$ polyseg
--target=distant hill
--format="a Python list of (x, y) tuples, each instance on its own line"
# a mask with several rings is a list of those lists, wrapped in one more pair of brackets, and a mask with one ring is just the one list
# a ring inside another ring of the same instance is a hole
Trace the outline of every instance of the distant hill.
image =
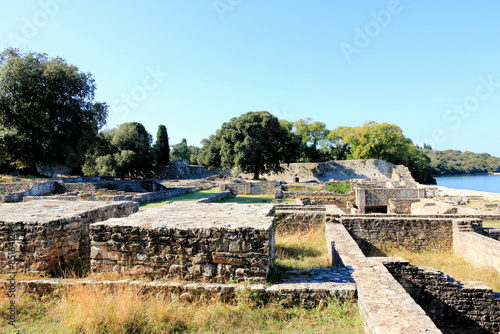
[(447, 150), (441, 151), (425, 149), (421, 150), (431, 158), (431, 162), (430, 166), (432, 175), (437, 176), (442, 175), (463, 174), (468, 173), (473, 174), (477, 173), (500, 172), (500, 158), (498, 158), (486, 153), (475, 153), (467, 151), (462, 153), (461, 151), (455, 150)]

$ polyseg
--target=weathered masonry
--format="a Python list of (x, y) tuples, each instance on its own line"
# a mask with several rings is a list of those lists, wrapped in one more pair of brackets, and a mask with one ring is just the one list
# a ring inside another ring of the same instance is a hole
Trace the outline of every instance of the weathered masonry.
[(0, 209), (0, 259), (1, 271), (8, 270), (7, 253), (13, 243), (16, 256), (16, 271), (21, 272), (26, 272), (34, 274), (45, 275), (57, 269), (59, 265), (76, 258), (88, 261), (90, 253), (89, 228), (90, 224), (110, 218), (127, 216), (138, 210), (137, 202), (87, 202), (53, 201), (48, 200), (23, 203), (9, 204), (1, 204)]
[(273, 265), (275, 253), (274, 228), (274, 207), (265, 205), (260, 206), (235, 204), (206, 204), (172, 203), (162, 207), (146, 210), (122, 219), (111, 219), (105, 222), (94, 224), (90, 227), (91, 251), (91, 266), (94, 271), (110, 271), (134, 274), (177, 278), (190, 281), (225, 282), (232, 279), (257, 283), (265, 282)]

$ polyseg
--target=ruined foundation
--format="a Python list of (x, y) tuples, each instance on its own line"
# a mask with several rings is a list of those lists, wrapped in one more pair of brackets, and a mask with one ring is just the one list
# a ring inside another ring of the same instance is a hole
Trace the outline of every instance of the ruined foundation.
[(0, 205), (0, 260), (1, 272), (6, 272), (9, 268), (7, 259), (9, 250), (14, 250), (16, 254), (16, 266), (17, 272), (23, 272), (40, 275), (45, 275), (57, 270), (58, 266), (77, 258), (88, 262), (90, 253), (89, 232), (89, 224), (115, 217), (124, 217), (138, 210), (138, 203), (128, 202), (90, 202), (54, 201), (46, 200), (22, 203)]
[(172, 203), (165, 206), (140, 212), (123, 219), (114, 219), (92, 225), (90, 229), (91, 248), (91, 267), (93, 271), (108, 271), (157, 277), (167, 277), (198, 282), (226, 282), (231, 280), (258, 283), (265, 283), (274, 261), (275, 250), (273, 218), (275, 207), (234, 204), (200, 204)]

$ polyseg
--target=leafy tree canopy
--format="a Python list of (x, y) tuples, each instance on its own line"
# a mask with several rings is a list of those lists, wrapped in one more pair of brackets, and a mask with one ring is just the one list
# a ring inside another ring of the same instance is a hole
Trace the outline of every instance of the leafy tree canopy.
[(0, 152), (0, 163), (33, 168), (38, 164), (50, 164), (56, 161), (74, 167), (79, 167), (83, 161), (83, 157), (87, 149), (95, 143), (98, 131), (105, 123), (108, 108), (106, 104), (94, 101), (95, 84), (90, 73), (79, 72), (76, 66), (67, 64), (62, 58), (49, 58), (47, 54), (33, 53), (22, 54), (16, 49), (9, 48), (0, 53)]
[(128, 178), (146, 177), (151, 174), (153, 167), (153, 162), (155, 158), (151, 144), (152, 138), (141, 123), (132, 122), (121, 124), (118, 129), (114, 129), (102, 132), (100, 136), (100, 144), (95, 146), (92, 153), (87, 155), (83, 171), (85, 175), (92, 175)]
[(191, 152), (188, 145), (187, 146), (187, 141), (184, 137), (180, 143), (173, 146), (171, 153), (171, 161), (187, 160), (189, 161), (190, 160)]
[(431, 150), (424, 145), (423, 153), (427, 154), (431, 159), (431, 171), (433, 175), (445, 175), (471, 173), (477, 173), (500, 172), (500, 158), (498, 158), (486, 153), (475, 153), (467, 151), (463, 152), (456, 150), (443, 150), (445, 151)]
[(410, 171), (417, 182), (435, 184), (435, 180), (432, 178), (429, 167), (430, 159), (427, 155), (415, 147), (410, 139), (404, 136), (401, 129), (396, 125), (385, 123), (367, 122), (363, 126), (353, 127), (340, 127), (332, 131), (330, 134), (331, 139), (335, 138), (339, 141), (339, 145), (348, 145), (349, 148), (348, 159), (381, 159), (392, 163), (405, 165)]
[(290, 161), (293, 144), (290, 133), (286, 127), (282, 126), (276, 117), (265, 111), (249, 112), (238, 117), (233, 118), (227, 123), (223, 123), (222, 127), (212, 136), (202, 142), (204, 144), (199, 153), (198, 162), (205, 166), (212, 167), (224, 167), (229, 168), (236, 167), (237, 172), (246, 172), (254, 174), (254, 179), (258, 179), (260, 173), (275, 172), (281, 171), (280, 163)]

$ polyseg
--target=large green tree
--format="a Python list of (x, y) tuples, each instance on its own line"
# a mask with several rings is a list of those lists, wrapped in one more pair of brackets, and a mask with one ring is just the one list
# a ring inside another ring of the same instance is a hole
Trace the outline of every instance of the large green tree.
[(170, 161), (170, 150), (167, 131), (165, 125), (159, 125), (157, 132), (156, 142), (155, 144), (157, 163), (159, 165), (168, 165)]
[(363, 126), (353, 127), (340, 127), (334, 130), (329, 134), (331, 139), (336, 139), (339, 145), (347, 145), (349, 152), (346, 156), (350, 159), (381, 159), (392, 163), (405, 165), (410, 171), (417, 182), (435, 184), (436, 180), (432, 178), (429, 166), (430, 164), (430, 158), (414, 146), (411, 140), (403, 135), (402, 131), (397, 125), (386, 123), (367, 122)]
[(293, 143), (288, 129), (280, 124), (279, 120), (268, 112), (264, 111), (249, 112), (238, 117), (233, 118), (227, 123), (223, 123), (222, 127), (212, 136), (202, 142), (204, 144), (199, 153), (198, 162), (207, 167), (221, 167), (229, 168), (236, 167), (237, 172), (245, 172), (254, 174), (254, 179), (258, 179), (261, 173), (281, 171), (280, 163), (290, 162)]
[(151, 144), (152, 142), (152, 137), (140, 122), (122, 123), (119, 128), (105, 131), (101, 135), (100, 145), (94, 148), (93, 152), (87, 155), (83, 171), (85, 175), (91, 175), (108, 176), (126, 178), (131, 178), (146, 177), (151, 175), (155, 158)]
[(183, 138), (180, 143), (173, 146), (171, 153), (171, 160), (173, 161), (188, 160), (189, 162), (191, 155), (191, 151), (189, 147), (185, 138)]
[(88, 148), (94, 144), (99, 130), (105, 123), (107, 112), (106, 104), (94, 101), (95, 83), (90, 73), (81, 73), (76, 66), (67, 64), (62, 58), (49, 58), (47, 54), (31, 53), (22, 54), (19, 50), (10, 48), (3, 51), (0, 56), (0, 163), (14, 165), (18, 167), (29, 167), (34, 170), (35, 165), (60, 163), (75, 167), (79, 167), (83, 161), (83, 157)]

